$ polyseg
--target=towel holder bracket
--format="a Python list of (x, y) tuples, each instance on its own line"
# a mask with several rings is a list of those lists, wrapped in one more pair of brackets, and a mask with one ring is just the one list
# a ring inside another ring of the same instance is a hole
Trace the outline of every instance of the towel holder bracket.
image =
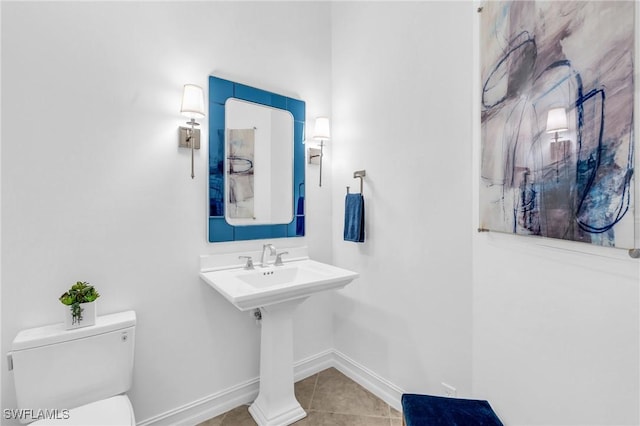
[[(360, 180), (360, 194), (363, 194), (363, 179), (366, 175), (366, 170), (360, 170), (358, 171), (354, 171), (353, 176), (354, 179), (359, 178)], [(349, 186), (346, 187), (347, 191), (347, 194), (349, 194)]]

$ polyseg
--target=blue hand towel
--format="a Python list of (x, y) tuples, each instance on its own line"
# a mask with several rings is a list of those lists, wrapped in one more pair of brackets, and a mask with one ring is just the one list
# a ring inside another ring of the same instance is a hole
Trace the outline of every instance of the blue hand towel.
[(304, 196), (299, 196), (297, 203), (297, 215), (304, 215)]
[(362, 194), (355, 193), (357, 194), (347, 194), (345, 200), (344, 241), (364, 242), (364, 231), (365, 225), (364, 216), (365, 212), (364, 207), (364, 199)]

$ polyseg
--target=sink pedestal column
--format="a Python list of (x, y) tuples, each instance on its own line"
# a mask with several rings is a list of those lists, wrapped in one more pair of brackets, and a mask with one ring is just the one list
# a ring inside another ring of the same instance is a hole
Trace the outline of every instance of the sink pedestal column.
[(282, 426), (289, 425), (305, 417), (306, 413), (295, 398), (294, 391), (293, 362), (293, 337), (292, 316), (294, 309), (307, 298), (301, 298), (260, 308), (262, 316), (261, 333), (260, 375), (259, 396), (249, 408), (250, 413), (259, 426)]

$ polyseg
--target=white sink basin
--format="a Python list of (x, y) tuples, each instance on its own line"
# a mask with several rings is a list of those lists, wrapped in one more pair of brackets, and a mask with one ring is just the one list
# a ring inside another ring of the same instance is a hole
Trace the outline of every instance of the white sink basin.
[(341, 288), (360, 275), (357, 273), (327, 264), (307, 259), (287, 262), (281, 266), (271, 266), (264, 268), (258, 266), (253, 270), (246, 270), (242, 268), (235, 268), (200, 272), (201, 278), (219, 292), (235, 306), (242, 311), (267, 306), (295, 299), (307, 297), (315, 293), (327, 290)]
[(299, 274), (300, 268), (293, 266), (286, 266), (288, 267), (273, 268), (269, 268), (266, 270), (260, 270), (247, 273), (238, 274), (237, 278), (243, 281), (253, 287), (258, 288), (262, 288), (290, 283), (292, 283), (297, 279), (299, 279)]

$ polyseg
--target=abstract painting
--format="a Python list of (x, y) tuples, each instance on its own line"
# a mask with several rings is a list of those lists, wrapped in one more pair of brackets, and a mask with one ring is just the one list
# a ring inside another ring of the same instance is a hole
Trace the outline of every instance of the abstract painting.
[(255, 142), (255, 129), (229, 129), (227, 143), (227, 174), (229, 189), (229, 208), (227, 212), (228, 216), (232, 218), (254, 218), (254, 172)]
[(576, 241), (610, 247), (631, 248), (634, 244), (634, 104), (635, 1), (487, 1), (480, 10), (481, 103), (480, 228), (488, 230)]

